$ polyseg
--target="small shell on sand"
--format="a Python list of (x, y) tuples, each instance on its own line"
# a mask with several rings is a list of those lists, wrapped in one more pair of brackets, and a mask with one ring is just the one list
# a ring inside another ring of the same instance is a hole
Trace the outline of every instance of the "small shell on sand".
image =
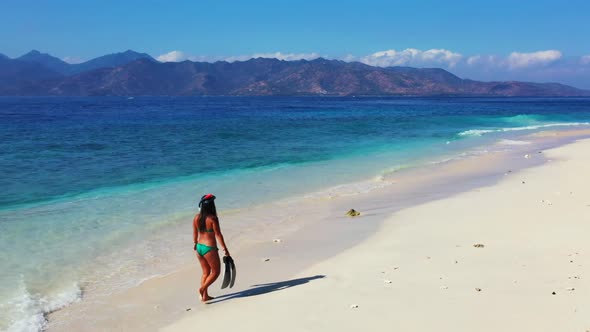
[(484, 248), (485, 246), (484, 244), (478, 243), (479, 244), (474, 244), (473, 247), (478, 248)]
[(568, 291), (573, 291), (576, 289), (574, 287), (570, 287), (565, 289)]
[(530, 157), (530, 155), (529, 154), (525, 154), (524, 157), (524, 158), (529, 159)]
[(270, 261), (270, 258), (265, 258), (262, 260), (266, 262)]
[(355, 209), (351, 209), (345, 213), (347, 214), (345, 215), (353, 217), (358, 216), (361, 214), (361, 213), (355, 210)]
[(448, 286), (440, 286), (440, 289), (444, 289), (442, 290), (448, 289)]
[(274, 244), (275, 243), (279, 243), (283, 241), (280, 239), (273, 239)]
[(359, 307), (357, 304), (354, 304), (350, 305), (351, 310), (352, 309), (355, 309)]
[(483, 290), (480, 288), (476, 288), (474, 289), (478, 292), (481, 292)]
[(393, 283), (392, 282), (391, 280), (384, 280), (384, 283), (389, 284)]

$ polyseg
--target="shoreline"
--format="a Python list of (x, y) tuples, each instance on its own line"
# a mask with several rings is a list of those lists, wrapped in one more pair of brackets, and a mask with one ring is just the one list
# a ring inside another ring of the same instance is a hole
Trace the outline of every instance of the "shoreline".
[[(237, 243), (231, 240), (237, 236), (231, 234), (228, 242), (240, 271), (235, 290), (246, 291), (249, 284), (286, 280), (320, 261), (328, 259), (374, 235), (379, 227), (392, 214), (402, 209), (452, 196), (468, 190), (491, 185), (503, 178), (506, 166), (512, 163), (514, 171), (540, 165), (544, 162), (541, 155), (528, 159), (522, 158), (522, 151), (534, 150), (536, 146), (564, 145), (578, 137), (590, 137), (589, 131), (561, 130), (544, 132), (557, 134), (535, 137), (534, 144), (512, 147), (512, 153), (506, 151), (500, 159), (501, 152), (496, 152), (493, 157), (486, 155), (396, 172), (387, 186), (357, 195), (319, 199), (322, 204), (313, 204), (313, 211), (304, 211), (305, 207), (289, 205), (273, 210), (275, 215), (267, 216), (267, 220), (280, 219), (278, 223), (266, 223), (250, 238), (242, 237)], [(126, 330), (152, 329), (169, 324), (185, 316), (187, 307), (196, 312), (209, 309), (195, 305), (195, 296), (193, 291), (199, 272), (195, 263), (164, 276), (150, 279), (126, 291), (93, 302), (86, 299), (49, 314), (48, 330), (72, 329), (101, 330), (124, 326)], [(349, 219), (343, 215), (348, 208), (354, 208), (362, 212), (361, 218)], [(337, 241), (327, 243), (326, 239), (335, 228), (339, 231)], [(402, 195), (405, 189), (404, 200), (392, 205), (391, 194)], [(243, 216), (223, 215), (222, 227), (234, 218)], [(308, 248), (310, 258), (303, 257), (299, 248)], [(438, 178), (432, 174), (432, 170), (442, 170), (443, 175)], [(264, 270), (268, 275), (247, 279)], [(467, 164), (483, 157), (484, 163)], [(261, 207), (252, 210), (252, 215), (259, 215)], [(282, 240), (279, 244), (272, 242), (279, 234)], [(319, 198), (303, 200), (310, 204)], [(215, 288), (218, 282), (213, 285), (214, 294), (219, 294)], [(295, 224), (305, 219), (302, 225)], [(466, 174), (469, 169), (476, 172)], [(105, 300), (109, 305), (104, 309)]]

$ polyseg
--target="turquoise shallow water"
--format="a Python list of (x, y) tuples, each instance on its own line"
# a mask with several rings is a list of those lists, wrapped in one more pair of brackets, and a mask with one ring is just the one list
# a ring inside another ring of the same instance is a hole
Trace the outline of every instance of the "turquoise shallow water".
[(133, 255), (115, 255), (119, 251), (180, 222), (196, 210), (196, 202), (203, 193), (212, 192), (223, 199), (223, 209), (242, 209), (265, 201), (300, 196), (345, 183), (377, 178), (398, 169), (460, 156), (465, 151), (522, 133), (554, 128), (587, 126), (590, 121), (590, 99), (366, 98), (237, 98), (233, 97), (165, 98), (0, 98), (0, 213), (0, 250), (8, 254), (0, 258), (0, 330), (33, 330), (43, 328), (43, 314), (80, 298), (82, 290), (101, 280), (87, 266), (110, 257), (101, 273), (124, 274), (128, 267), (164, 254), (166, 249), (154, 247)]

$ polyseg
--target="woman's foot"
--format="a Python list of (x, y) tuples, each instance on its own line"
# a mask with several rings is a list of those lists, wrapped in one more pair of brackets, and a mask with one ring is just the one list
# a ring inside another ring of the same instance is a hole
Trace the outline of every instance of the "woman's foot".
[(215, 299), (214, 297), (207, 295), (205, 295), (204, 298), (203, 297), (201, 301), (204, 302), (209, 301)]

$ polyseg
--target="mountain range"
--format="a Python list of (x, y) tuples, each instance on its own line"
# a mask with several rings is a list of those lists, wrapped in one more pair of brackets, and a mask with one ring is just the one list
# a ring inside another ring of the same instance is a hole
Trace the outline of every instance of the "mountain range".
[(504, 82), (483, 82), (460, 78), (445, 70), (437, 68), (375, 67), (361, 63), (325, 59), (286, 61), (275, 59), (261, 58), (232, 62), (219, 61), (214, 63), (185, 61), (161, 63), (147, 54), (130, 51), (107, 55), (79, 64), (70, 64), (50, 55), (34, 50), (14, 60), (0, 53), (0, 95), (43, 96), (47, 95), (70, 96), (105, 96), (170, 95), (181, 96), (204, 95), (255, 95), (259, 96), (280, 95), (323, 95), (334, 96), (363, 95), (429, 96), (442, 95), (465, 96), (590, 96), (590, 91), (556, 83)]

